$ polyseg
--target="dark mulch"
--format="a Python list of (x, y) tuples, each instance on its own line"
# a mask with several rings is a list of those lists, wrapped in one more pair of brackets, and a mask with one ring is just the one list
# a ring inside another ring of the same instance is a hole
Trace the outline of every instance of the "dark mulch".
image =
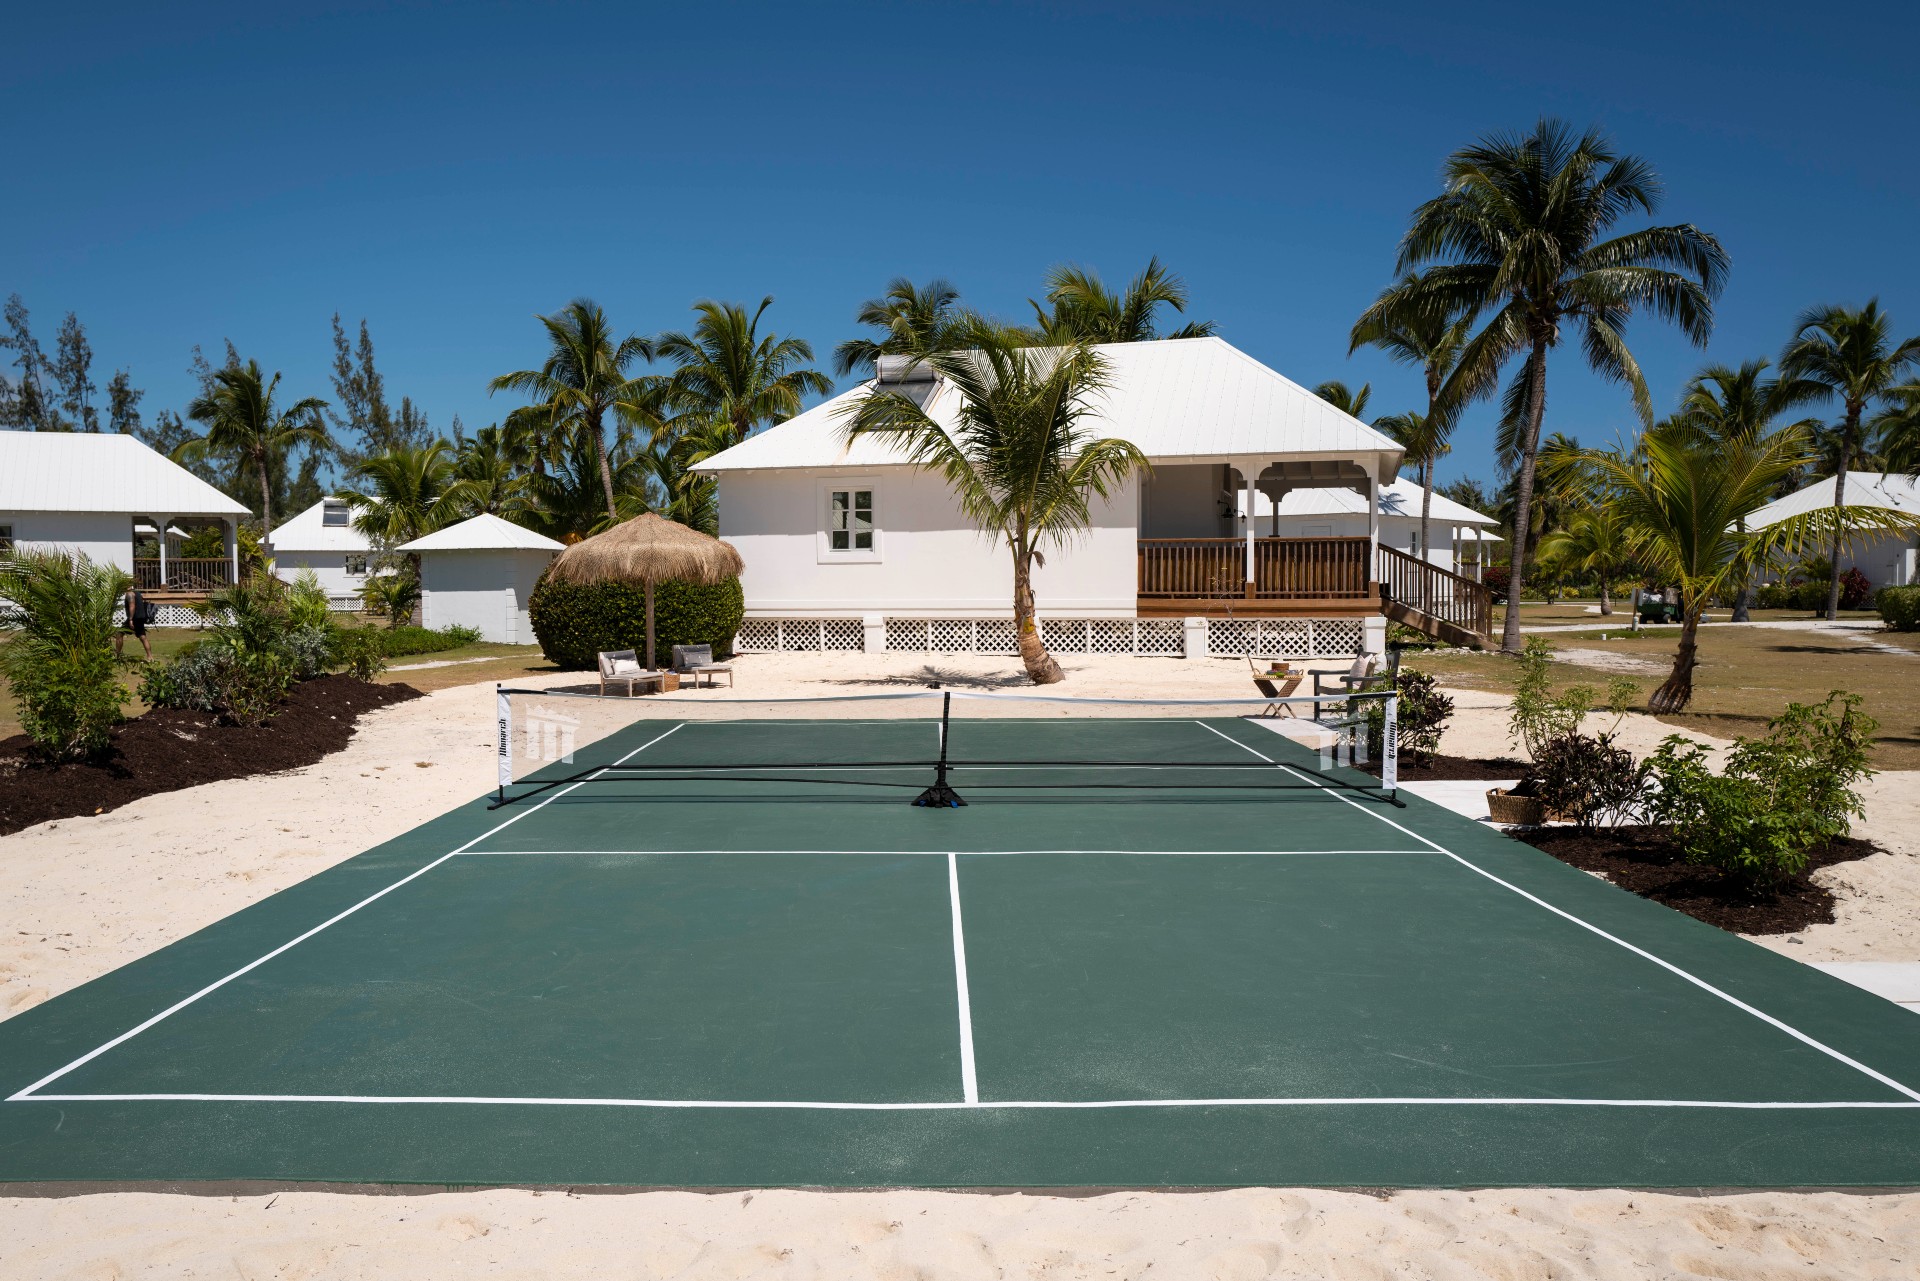
[(1785, 934), (1833, 921), (1833, 895), (1810, 880), (1814, 871), (1881, 852), (1871, 841), (1845, 837), (1814, 849), (1806, 873), (1783, 882), (1770, 892), (1756, 894), (1728, 881), (1714, 870), (1685, 863), (1662, 827), (1630, 826), (1589, 831), (1569, 826), (1511, 830), (1509, 834), (1574, 867), (1604, 875), (1611, 883), (1720, 928), (1747, 934)]
[(296, 684), (276, 718), (260, 728), (223, 727), (209, 714), (159, 708), (128, 720), (116, 730), (109, 754), (97, 763), (50, 766), (28, 763), (24, 735), (0, 740), (0, 836), (53, 819), (106, 812), (144, 796), (216, 781), (276, 772), (309, 765), (346, 746), (359, 716), (378, 708), (420, 697), (420, 692), (404, 684), (373, 684), (333, 675)]
[[(1527, 763), (1507, 758), (1468, 758), (1438, 754), (1427, 764), (1418, 764), (1413, 756), (1403, 753), (1398, 760), (1398, 776), (1403, 781), (1510, 780), (1522, 777), (1528, 769)], [(1377, 760), (1359, 768), (1378, 777), (1382, 766)]]

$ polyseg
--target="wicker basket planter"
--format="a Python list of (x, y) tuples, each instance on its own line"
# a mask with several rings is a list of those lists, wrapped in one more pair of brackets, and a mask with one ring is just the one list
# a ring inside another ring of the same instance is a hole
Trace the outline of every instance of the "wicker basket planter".
[(1545, 822), (1546, 816), (1543, 804), (1538, 797), (1514, 795), (1503, 789), (1490, 789), (1486, 793), (1490, 816), (1494, 822), (1505, 825), (1522, 826), (1540, 826)]

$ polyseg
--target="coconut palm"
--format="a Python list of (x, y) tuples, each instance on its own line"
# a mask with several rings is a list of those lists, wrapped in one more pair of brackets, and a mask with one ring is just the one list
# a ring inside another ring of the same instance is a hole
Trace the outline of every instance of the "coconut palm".
[(611, 527), (654, 508), (649, 491), (649, 469), (642, 456), (645, 452), (630, 429), (622, 425), (604, 452), (615, 495), (614, 514), (607, 514), (600, 468), (601, 455), (579, 431), (562, 438), (559, 451), (545, 471), (529, 477), (529, 486), (537, 507), (530, 518), (544, 534), (569, 543)]
[(928, 363), (959, 395), (959, 407), (952, 423), (940, 424), (911, 396), (881, 388), (852, 402), (844, 413), (847, 439), (870, 434), (896, 438), (909, 459), (944, 476), (964, 513), (980, 528), (1005, 543), (1013, 559), (1015, 636), (1027, 675), (1038, 685), (1063, 680), (1061, 665), (1045, 649), (1036, 626), (1032, 571), (1049, 549), (1061, 546), (1089, 527), (1093, 497), (1108, 498), (1147, 460), (1132, 443), (1112, 438), (1092, 438), (1086, 427), (1091, 402), (1105, 386), (1106, 365), (1087, 342), (1031, 347), (1029, 333), (971, 317), (964, 330), (965, 350), (931, 356)]
[[(1601, 376), (1627, 384), (1643, 424), (1652, 422), (1651, 396), (1621, 330), (1636, 308), (1675, 323), (1695, 344), (1705, 343), (1712, 326), (1712, 301), (1723, 285), (1729, 262), (1716, 238), (1689, 224), (1649, 227), (1602, 239), (1623, 217), (1657, 210), (1662, 187), (1651, 165), (1637, 157), (1618, 154), (1604, 136), (1591, 130), (1577, 136), (1562, 122), (1544, 119), (1525, 135), (1494, 135), (1452, 154), (1445, 163), (1445, 191), (1416, 209), (1399, 250), (1397, 270), (1429, 267), (1396, 287), (1384, 310), (1396, 316), (1471, 314), (1488, 318), (1462, 351), (1440, 399), (1454, 409), (1492, 390), (1510, 359), (1523, 359), (1502, 405), (1517, 453), (1512, 600), (1523, 593), (1524, 533), (1531, 525), (1536, 457), (1545, 409), (1548, 356), (1573, 330), (1580, 334), (1583, 358)], [(1520, 610), (1507, 610), (1502, 645), (1507, 652), (1520, 651)]]
[(1412, 468), (1423, 490), (1419, 543), (1422, 559), (1432, 559), (1429, 528), (1430, 492), (1434, 463), (1452, 449), (1443, 422), (1416, 410), (1404, 413), (1384, 416), (1376, 420), (1373, 426), (1400, 444), (1403, 450), (1403, 465)]
[(488, 392), (518, 391), (541, 405), (541, 415), (521, 423), (545, 422), (549, 433), (563, 429), (585, 436), (593, 448), (607, 517), (614, 520), (617, 507), (616, 490), (603, 433), (606, 416), (643, 399), (654, 390), (654, 381), (629, 372), (636, 362), (652, 360), (655, 348), (644, 338), (632, 335), (617, 339), (605, 312), (590, 299), (577, 298), (553, 316), (538, 317), (549, 339), (549, 356), (539, 370), (522, 370), (492, 379)]
[(834, 354), (834, 372), (843, 378), (858, 371), (875, 372), (880, 355), (925, 355), (945, 348), (958, 313), (959, 292), (945, 279), (936, 279), (921, 287), (902, 276), (890, 282), (884, 296), (863, 302), (856, 315), (857, 323), (879, 330), (884, 335), (880, 339), (856, 338), (838, 344)]
[(1213, 336), (1216, 330), (1213, 322), (1191, 322), (1164, 336), (1158, 332), (1157, 319), (1162, 306), (1184, 314), (1189, 298), (1184, 282), (1160, 263), (1156, 255), (1122, 293), (1112, 293), (1093, 271), (1072, 265), (1056, 267), (1048, 273), (1047, 307), (1030, 300), (1036, 316), (1038, 335), (1045, 343), (1120, 343)]
[(378, 546), (389, 549), (431, 533), (463, 515), (458, 503), (447, 500), (458, 477), (453, 450), (445, 440), (436, 440), (424, 446), (401, 446), (362, 461), (350, 473), (361, 489), (345, 497), (353, 512), (352, 525)]
[(813, 358), (812, 347), (804, 340), (759, 333), (760, 320), (774, 299), (767, 295), (750, 318), (741, 304), (705, 301), (694, 304), (698, 319), (692, 331), (661, 334), (654, 345), (658, 355), (678, 365), (660, 391), (659, 408), (669, 415), (664, 424), (668, 434), (717, 422), (727, 424), (731, 443), (737, 444), (758, 428), (796, 415), (807, 395), (831, 392), (832, 381), (809, 365)]
[(1876, 448), (1886, 469), (1903, 473), (1911, 477), (1920, 478), (1920, 383), (1911, 383), (1890, 389), (1886, 396), (1887, 405), (1870, 424)]
[(283, 410), (273, 404), (281, 374), (265, 378), (257, 361), (249, 360), (243, 365), (233, 364), (213, 372), (206, 392), (189, 403), (188, 417), (207, 426), (203, 435), (183, 442), (171, 452), (175, 461), (192, 462), (214, 455), (242, 460), (253, 469), (260, 489), (264, 557), (271, 561), (271, 537), (274, 526), (270, 474), (276, 462), (297, 445), (329, 446), (331, 442), (319, 415), (328, 402), (316, 397), (303, 398)]
[(1328, 380), (1317, 385), (1313, 390), (1314, 395), (1352, 417), (1363, 420), (1370, 398), (1371, 390), (1370, 383), (1364, 384), (1356, 391), (1350, 388), (1341, 380)]
[[(1809, 451), (1805, 430), (1796, 424), (1760, 437), (1714, 442), (1670, 420), (1644, 433), (1635, 449), (1585, 452), (1602, 485), (1603, 501), (1625, 523), (1635, 557), (1662, 580), (1677, 584), (1682, 610), (1680, 642), (1669, 677), (1649, 699), (1649, 710), (1660, 714), (1680, 711), (1691, 701), (1700, 618), (1708, 604), (1769, 559), (1795, 554), (1836, 525), (1832, 511), (1825, 509), (1784, 519), (1757, 532), (1741, 532), (1737, 520), (1766, 501), (1781, 478), (1803, 463)], [(1886, 528), (1904, 528), (1905, 516), (1876, 510), (1862, 514), (1863, 523)]]
[(453, 464), (453, 477), (441, 498), (464, 516), (487, 514), (509, 516), (531, 510), (535, 503), (529, 484), (531, 454), (509, 429), (491, 425), (477, 431), (472, 438), (460, 442)]
[(696, 474), (692, 468), (732, 445), (731, 426), (723, 422), (689, 425), (669, 438), (658, 439), (652, 448), (638, 453), (637, 460), (657, 492), (652, 509), (663, 516), (702, 533), (717, 536), (717, 483), (713, 477)]
[[(1420, 522), (1420, 547), (1431, 549), (1429, 526), (1434, 463), (1450, 451), (1450, 439), (1460, 407), (1443, 402), (1440, 395), (1471, 333), (1471, 316), (1430, 311), (1395, 314), (1390, 301), (1400, 292), (1417, 288), (1419, 282), (1411, 277), (1388, 289), (1356, 322), (1350, 334), (1349, 356), (1363, 345), (1379, 348), (1397, 363), (1418, 366), (1422, 371), (1428, 402), (1425, 414), (1396, 416), (1396, 420), (1417, 417), (1419, 425), (1401, 424), (1408, 437), (1394, 436), (1409, 451), (1405, 462), (1417, 468), (1423, 492)], [(1394, 435), (1395, 429), (1383, 420), (1374, 425)]]
[(1795, 335), (1781, 357), (1781, 378), (1839, 400), (1843, 415), (1825, 434), (1832, 440), (1835, 452), (1832, 549), (1827, 598), (1823, 616), (1830, 619), (1837, 615), (1840, 586), (1840, 563), (1847, 532), (1845, 524), (1845, 479), (1862, 442), (1863, 415), (1898, 383), (1903, 372), (1920, 364), (1920, 335), (1895, 344), (1890, 337), (1891, 323), (1875, 298), (1859, 309), (1827, 305), (1810, 309), (1799, 318)]
[(1541, 560), (1580, 574), (1592, 574), (1598, 578), (1601, 615), (1613, 614), (1609, 585), (1630, 571), (1634, 561), (1629, 530), (1619, 511), (1610, 505), (1573, 511), (1562, 526), (1546, 534), (1540, 541), (1538, 553)]

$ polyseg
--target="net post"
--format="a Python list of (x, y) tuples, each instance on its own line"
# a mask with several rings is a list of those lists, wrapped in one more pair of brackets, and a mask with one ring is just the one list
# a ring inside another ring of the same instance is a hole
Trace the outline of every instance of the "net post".
[(1399, 694), (1395, 691), (1390, 691), (1385, 701), (1383, 741), (1381, 752), (1381, 777), (1383, 790), (1388, 798), (1398, 804), (1397, 791), (1397, 721)]
[(496, 767), (496, 797), (493, 809), (506, 804), (506, 790), (511, 782), (511, 700), (503, 685), (496, 684)]
[(944, 691), (939, 729), (940, 733), (939, 755), (936, 764), (936, 778), (933, 785), (922, 791), (911, 804), (916, 807), (937, 808), (953, 808), (966, 806), (966, 802), (948, 783), (951, 691)]

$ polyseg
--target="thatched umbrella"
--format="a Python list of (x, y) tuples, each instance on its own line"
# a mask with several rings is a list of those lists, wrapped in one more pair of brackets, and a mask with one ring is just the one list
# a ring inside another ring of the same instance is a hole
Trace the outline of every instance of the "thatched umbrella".
[(548, 574), (553, 580), (578, 584), (611, 582), (643, 584), (645, 595), (646, 629), (645, 665), (652, 667), (655, 653), (654, 592), (657, 581), (676, 580), (714, 586), (742, 573), (743, 561), (733, 545), (648, 512), (569, 547), (555, 559)]

